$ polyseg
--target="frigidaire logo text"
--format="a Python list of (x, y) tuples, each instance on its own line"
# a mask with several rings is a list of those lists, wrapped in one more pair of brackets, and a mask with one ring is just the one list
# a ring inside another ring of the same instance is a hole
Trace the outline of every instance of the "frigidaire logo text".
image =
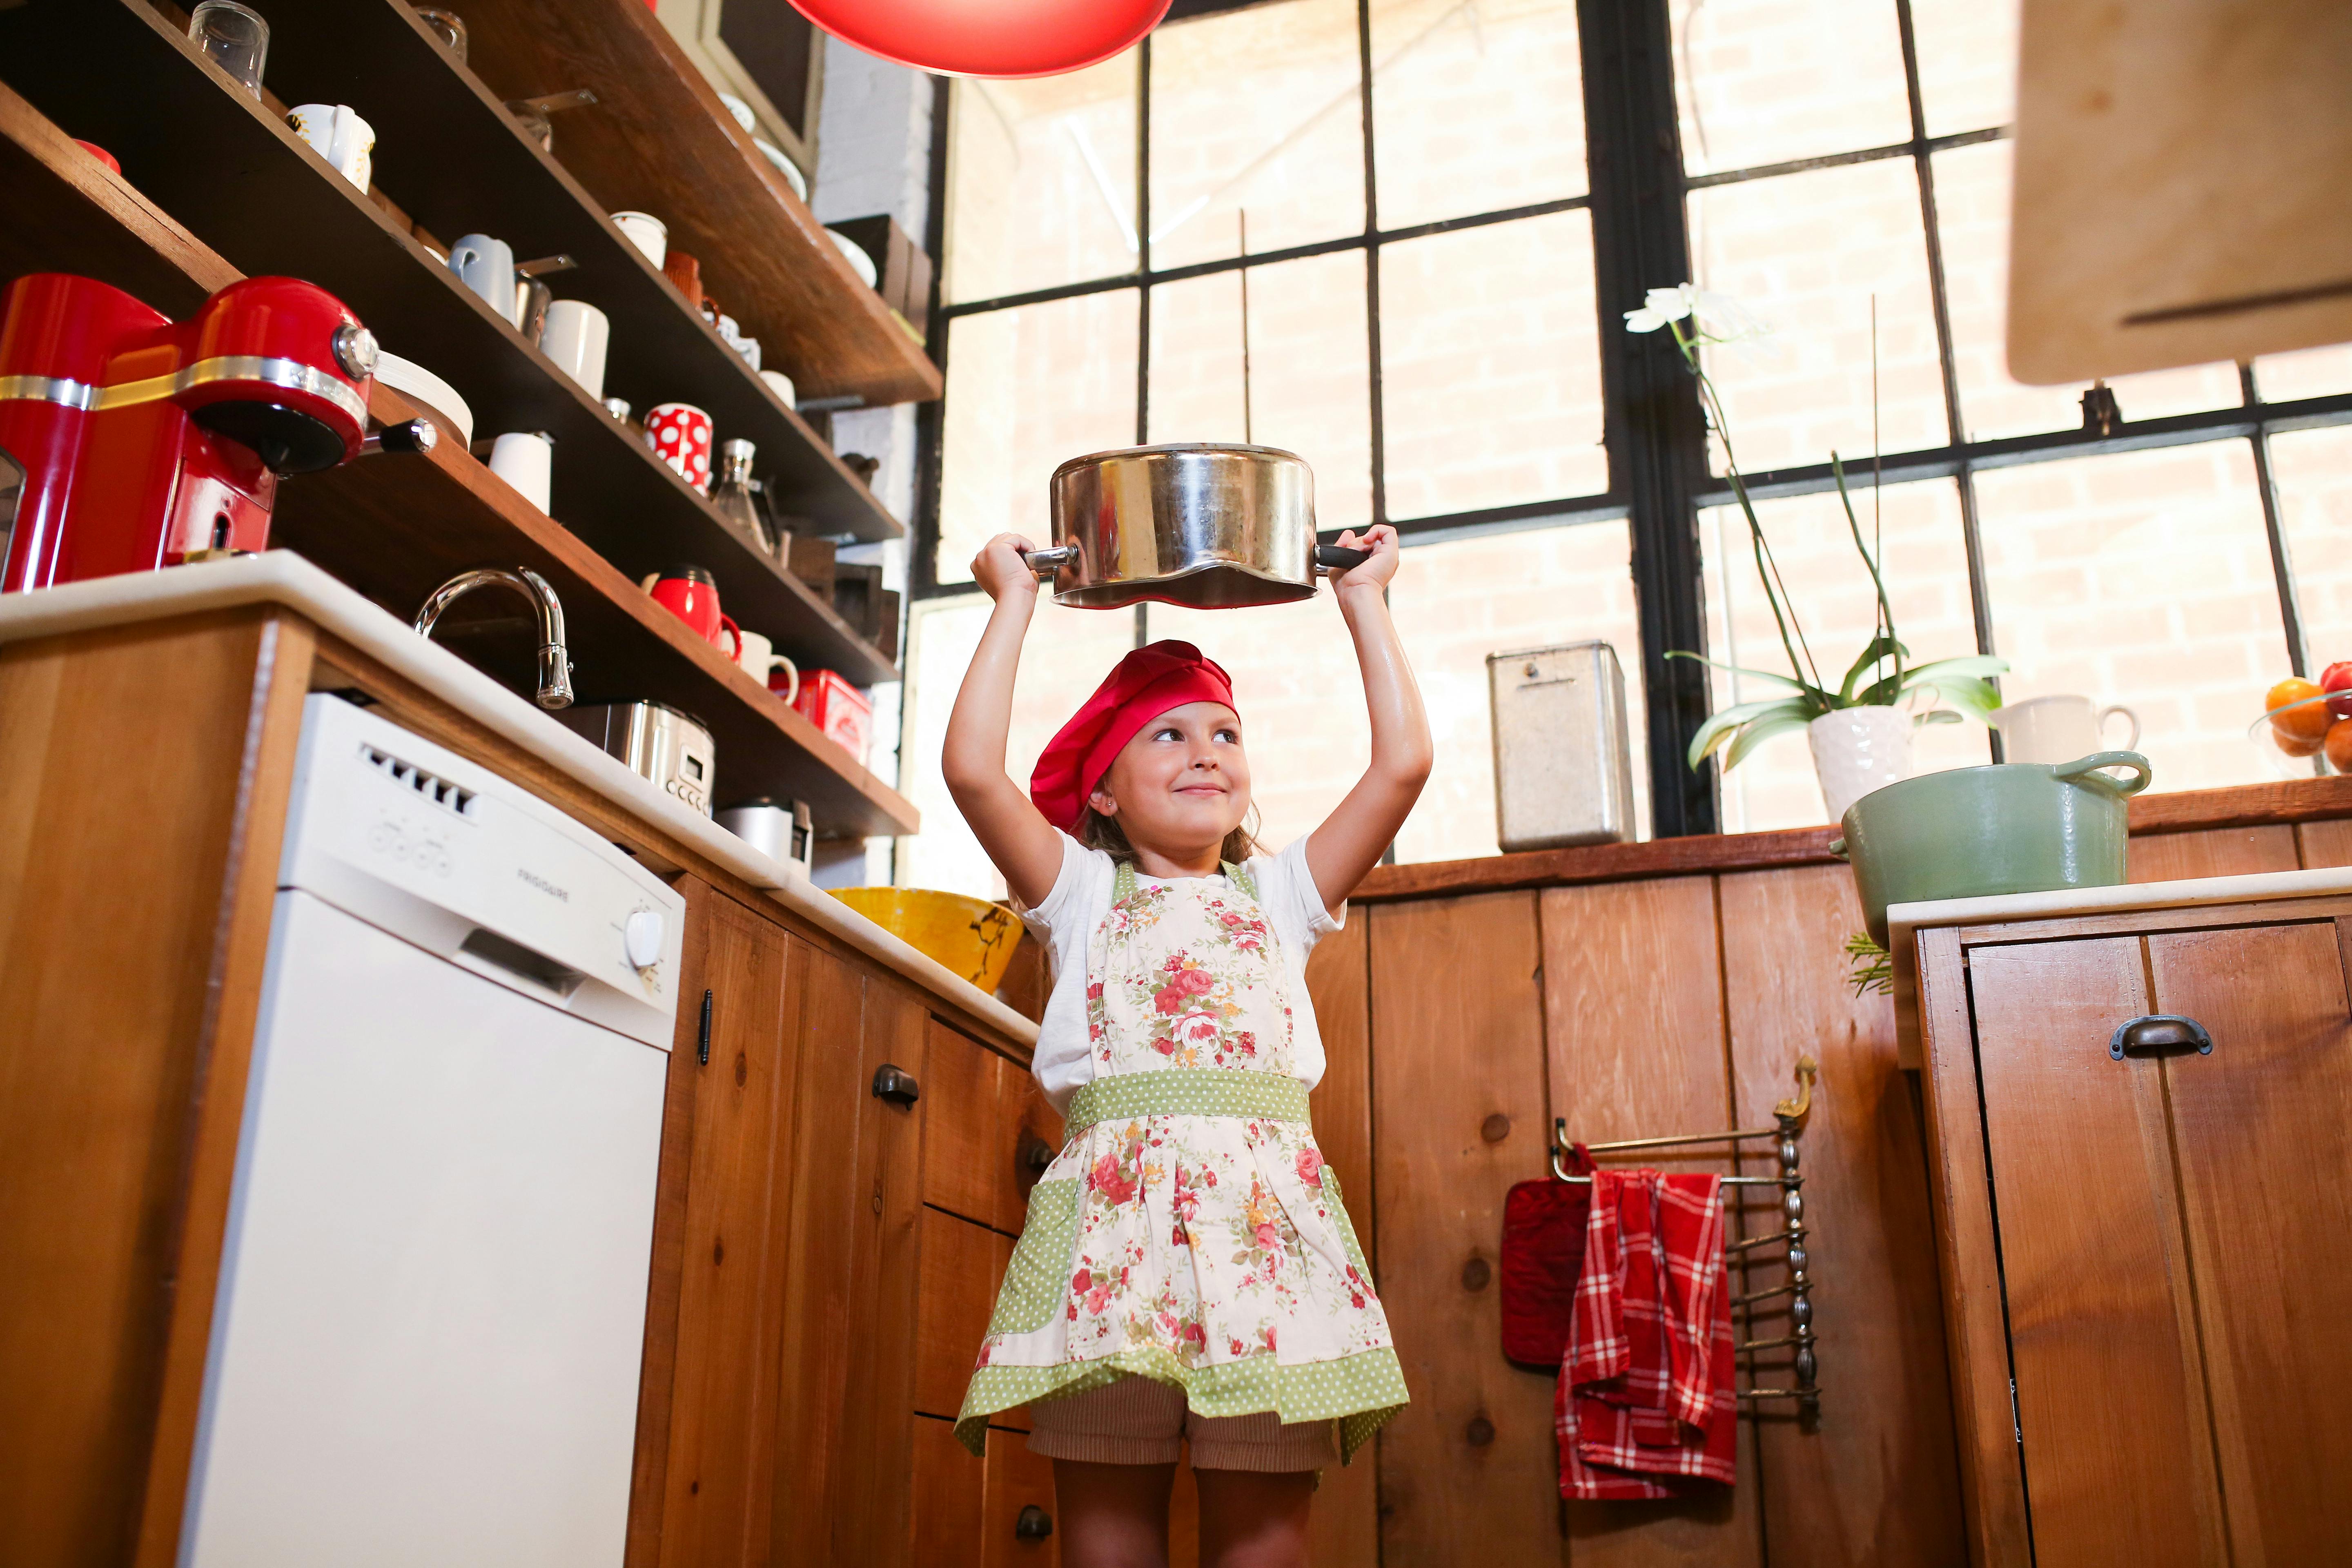
[(517, 874), (520, 879), (541, 891), (564, 901), (569, 901), (568, 891), (548, 881), (526, 868), (517, 868)]

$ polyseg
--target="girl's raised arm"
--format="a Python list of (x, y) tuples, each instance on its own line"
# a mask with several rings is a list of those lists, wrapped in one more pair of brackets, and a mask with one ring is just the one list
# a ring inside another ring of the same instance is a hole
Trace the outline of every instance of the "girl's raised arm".
[(1423, 703), (1383, 595), (1399, 565), (1399, 547), (1394, 529), (1382, 523), (1358, 536), (1343, 532), (1339, 544), (1373, 550), (1372, 558), (1338, 579), (1336, 595), (1354, 643), (1365, 685), (1371, 732), (1371, 760), (1362, 777), (1328, 819), (1309, 835), (1306, 860), (1327, 908), (1335, 912), (1391, 844), (1428, 778), (1433, 761), (1433, 744)]
[(1006, 771), (1006, 752), (1013, 688), (1022, 642), (1036, 605), (1037, 582), (1021, 553), (1036, 547), (1019, 535), (1003, 534), (992, 539), (972, 561), (973, 574), (995, 605), (953, 706), (943, 743), (942, 773), (950, 793), (983, 848), (1023, 905), (1034, 908), (1047, 897), (1060, 874), (1064, 854), (1060, 837)]

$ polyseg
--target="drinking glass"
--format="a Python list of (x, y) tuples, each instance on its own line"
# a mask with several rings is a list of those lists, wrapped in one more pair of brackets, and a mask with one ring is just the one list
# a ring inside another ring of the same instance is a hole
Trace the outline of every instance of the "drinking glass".
[(240, 83), (257, 102), (261, 99), (263, 75), (269, 37), (268, 25), (257, 13), (234, 0), (201, 0), (191, 15), (187, 34), (217, 66)]
[(412, 7), (414, 16), (430, 30), (448, 49), (458, 63), (465, 63), (467, 57), (467, 32), (462, 18), (447, 9)]

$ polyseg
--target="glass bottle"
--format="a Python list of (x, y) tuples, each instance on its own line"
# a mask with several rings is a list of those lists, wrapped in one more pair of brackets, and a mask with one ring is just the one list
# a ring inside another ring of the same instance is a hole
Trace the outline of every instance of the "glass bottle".
[(755, 455), (755, 443), (738, 437), (722, 444), (722, 472), (711, 493), (711, 502), (730, 525), (754, 543), (762, 553), (772, 558), (776, 553), (775, 542), (754, 499), (750, 472)]

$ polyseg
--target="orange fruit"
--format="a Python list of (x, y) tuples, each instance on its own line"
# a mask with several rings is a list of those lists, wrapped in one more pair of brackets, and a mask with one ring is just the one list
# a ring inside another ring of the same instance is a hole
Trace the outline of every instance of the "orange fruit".
[(2352, 720), (2341, 720), (2336, 721), (2326, 735), (2325, 747), (2328, 764), (2338, 773), (2352, 773)]
[(2292, 754), (2310, 754), (2311, 748), (2298, 752), (2285, 746), (2289, 739), (2318, 742), (2329, 738), (2330, 727), (2336, 721), (2324, 702), (2314, 700), (2324, 696), (2321, 688), (2314, 681), (2293, 677), (2276, 683), (2265, 698), (2266, 710), (2273, 714), (2272, 725), (2284, 749)]

